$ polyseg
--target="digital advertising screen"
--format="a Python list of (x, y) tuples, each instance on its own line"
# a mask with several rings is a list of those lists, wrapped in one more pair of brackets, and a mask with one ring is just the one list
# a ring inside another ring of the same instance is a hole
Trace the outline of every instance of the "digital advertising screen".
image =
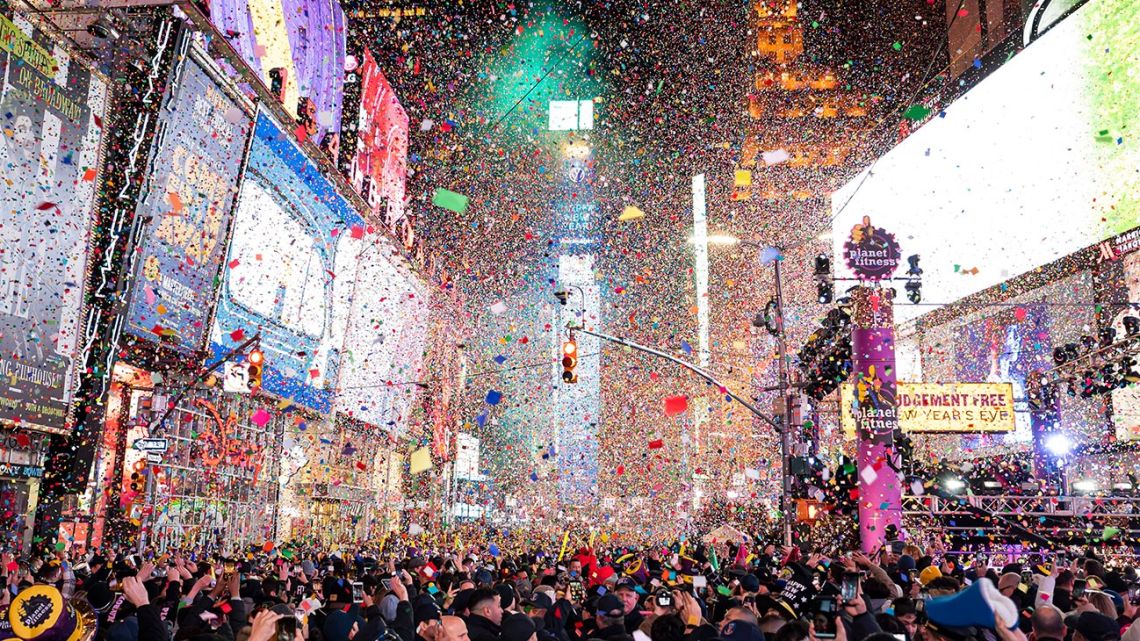
[(350, 174), (353, 185), (366, 201), (393, 226), (404, 217), (409, 127), (409, 118), (370, 50), (365, 49), (359, 72), (361, 76), (361, 100), (358, 125), (358, 140)]
[[(949, 318), (939, 318), (934, 315), (919, 318), (915, 332), (899, 339), (899, 349), (918, 353), (918, 364), (899, 367), (900, 376), (927, 383), (995, 383), (1012, 385), (1015, 431), (1002, 434), (945, 435), (925, 434), (921, 445), (931, 448), (937, 457), (952, 460), (990, 453), (1029, 450), (1032, 443), (1031, 423), (1026, 390), (1027, 377), (1033, 372), (1048, 371), (1054, 367), (1052, 351), (1055, 346), (1080, 341), (1080, 335), (1096, 325), (1095, 311), (1097, 307), (1093, 272), (1085, 269), (1019, 295), (1000, 300), (964, 305)], [(1062, 385), (1059, 389), (1061, 422), (1076, 443), (1097, 441), (1108, 429), (1101, 399), (1070, 395)]]
[(398, 433), (405, 423), (418, 388), (414, 383), (422, 380), (420, 367), (427, 323), (427, 297), (406, 272), (395, 266), (389, 252), (378, 245), (369, 245), (360, 254), (351, 302), (340, 376), (338, 380), (337, 411), (358, 420)]
[(77, 374), (75, 370), (88, 259), (87, 245), (99, 175), (107, 93), (107, 84), (23, 18), (0, 16), (0, 69), (4, 77), (0, 93), (0, 161), (4, 179), (0, 182), (0, 421), (58, 431), (65, 430)]
[[(1090, 0), (1022, 51), (832, 195), (832, 243), (838, 256), (851, 230), (868, 216), (874, 225), (894, 233), (904, 256), (921, 255), (923, 305), (895, 304), (896, 320), (905, 320), (1017, 276), (1135, 226), (1140, 213), (1140, 142), (1135, 135), (1140, 121), (1140, 28), (1140, 4), (1130, 0)], [(838, 265), (837, 277), (851, 277), (850, 271)]]
[(214, 356), (219, 356), (259, 332), (266, 361), (263, 390), (319, 412), (329, 413), (342, 355), (344, 332), (351, 302), (357, 258), (366, 230), (363, 220), (271, 117), (262, 111), (257, 118), (236, 211), (211, 339)]
[(283, 105), (291, 115), (309, 125), (306, 135), (316, 144), (328, 146), (340, 130), (346, 54), (345, 17), (338, 0), (212, 0), (210, 4), (210, 21), (270, 88), (283, 87)]
[(203, 350), (215, 293), (215, 282), (225, 250), (225, 242), (238, 189), (241, 168), (252, 127), (252, 118), (208, 76), (199, 54), (186, 56), (163, 109), (159, 139), (151, 160), (148, 188), (138, 207), (137, 216), (149, 220), (141, 239), (139, 265), (128, 307), (126, 331), (141, 338), (159, 342), (185, 354)]

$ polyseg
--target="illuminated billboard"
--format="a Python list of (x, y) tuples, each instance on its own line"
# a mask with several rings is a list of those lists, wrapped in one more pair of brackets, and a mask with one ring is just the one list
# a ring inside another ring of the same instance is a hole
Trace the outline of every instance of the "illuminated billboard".
[[(906, 433), (955, 433), (1012, 432), (1016, 428), (1013, 387), (1012, 383), (898, 383), (897, 394), (899, 427)], [(841, 387), (841, 421), (846, 438), (855, 438), (856, 430), (853, 409), (855, 405), (854, 385), (845, 382)]]
[(346, 54), (345, 17), (338, 0), (212, 0), (209, 4), (210, 20), (227, 41), (274, 92), (282, 97), (283, 105), (292, 116), (300, 118), (299, 137), (311, 139), (328, 150), (335, 160), (338, 134), (340, 130)]
[(409, 118), (379, 66), (374, 59), (370, 50), (365, 49), (359, 72), (361, 76), (360, 103), (357, 131), (358, 137), (349, 177), (354, 187), (376, 212), (384, 218), (392, 229), (404, 218), (409, 128)]
[(213, 81), (196, 49), (192, 55), (185, 57), (162, 114), (162, 135), (152, 155), (145, 196), (140, 200), (137, 216), (147, 222), (138, 250), (141, 254), (127, 313), (126, 331), (139, 337), (158, 342), (186, 354), (203, 350), (215, 291), (214, 283), (220, 267), (243, 160), (253, 119)]
[[(1140, 123), (1140, 41), (1140, 4), (1129, 0), (1091, 0), (984, 80), (832, 195), (834, 255), (840, 255), (848, 233), (866, 217), (895, 233), (904, 255), (920, 254), (923, 266), (923, 307), (896, 303), (896, 319), (904, 320), (997, 284), (1132, 227), (1140, 216), (1140, 172), (1140, 143), (1134, 134)], [(836, 276), (849, 277), (851, 271), (840, 268)]]
[(258, 115), (236, 212), (211, 340), (215, 357), (220, 355), (261, 331), (261, 347), (266, 357), (263, 390), (319, 412), (330, 412), (353, 290), (357, 259), (366, 231), (364, 221), (272, 118), (263, 112)]
[(99, 175), (107, 93), (106, 83), (22, 17), (0, 17), (0, 68), (3, 80), (0, 89), (0, 167), (4, 167), (0, 188), (0, 351), (0, 422), (58, 431), (65, 429), (76, 383), (76, 364), (88, 261), (87, 248)]
[(394, 265), (390, 250), (375, 241), (360, 252), (351, 300), (336, 398), (336, 410), (355, 419), (399, 433), (407, 422), (412, 404), (420, 388), (416, 383), (427, 379), (420, 371), (427, 326), (427, 297), (410, 274)]

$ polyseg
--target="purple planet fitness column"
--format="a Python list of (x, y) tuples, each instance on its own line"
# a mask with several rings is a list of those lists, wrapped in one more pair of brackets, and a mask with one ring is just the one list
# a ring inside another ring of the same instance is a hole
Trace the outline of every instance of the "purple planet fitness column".
[(895, 369), (895, 353), (892, 302), (893, 291), (862, 286), (852, 291), (852, 363), (855, 398), (854, 416), (859, 438), (857, 458), (859, 485), (859, 521), (861, 546), (864, 552), (872, 552), (882, 545), (888, 525), (901, 529), (901, 483), (889, 459), (894, 456), (894, 434), (898, 427)]

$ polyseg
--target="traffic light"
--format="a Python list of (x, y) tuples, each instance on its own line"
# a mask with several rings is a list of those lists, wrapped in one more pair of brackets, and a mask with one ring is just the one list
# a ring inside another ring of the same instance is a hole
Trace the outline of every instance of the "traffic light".
[(134, 463), (129, 478), (128, 488), (131, 492), (140, 493), (145, 490), (146, 480), (143, 473), (146, 468), (146, 461), (141, 459)]
[(814, 272), (813, 277), (816, 283), (817, 291), (817, 296), (819, 304), (830, 304), (833, 300), (834, 294), (833, 281), (831, 273), (831, 263), (829, 257), (825, 254), (820, 254), (815, 258), (814, 265)]
[(921, 301), (921, 282), (916, 280), (912, 280), (905, 283), (905, 288), (908, 300), (913, 304), (919, 304)]
[(916, 254), (908, 257), (909, 268), (907, 272), (907, 281), (905, 285), (908, 300), (913, 304), (918, 304), (922, 301), (921, 290), (921, 276), (924, 272), (919, 265), (920, 257)]
[(579, 380), (575, 371), (577, 365), (578, 353), (576, 343), (572, 338), (563, 344), (562, 353), (563, 353), (562, 364), (564, 370), (562, 376), (564, 383), (569, 384), (575, 384)]
[(261, 387), (264, 365), (264, 354), (258, 349), (254, 349), (247, 355), (248, 373), (248, 381), (251, 391)]

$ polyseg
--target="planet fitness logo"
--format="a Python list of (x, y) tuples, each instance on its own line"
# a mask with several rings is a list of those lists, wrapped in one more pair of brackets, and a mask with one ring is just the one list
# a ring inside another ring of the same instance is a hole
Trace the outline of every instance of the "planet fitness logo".
[(853, 227), (849, 238), (844, 245), (844, 257), (846, 265), (852, 270), (859, 279), (867, 281), (878, 281), (890, 278), (897, 269), (901, 260), (901, 250), (893, 234), (872, 225), (869, 216), (864, 216), (862, 223)]

